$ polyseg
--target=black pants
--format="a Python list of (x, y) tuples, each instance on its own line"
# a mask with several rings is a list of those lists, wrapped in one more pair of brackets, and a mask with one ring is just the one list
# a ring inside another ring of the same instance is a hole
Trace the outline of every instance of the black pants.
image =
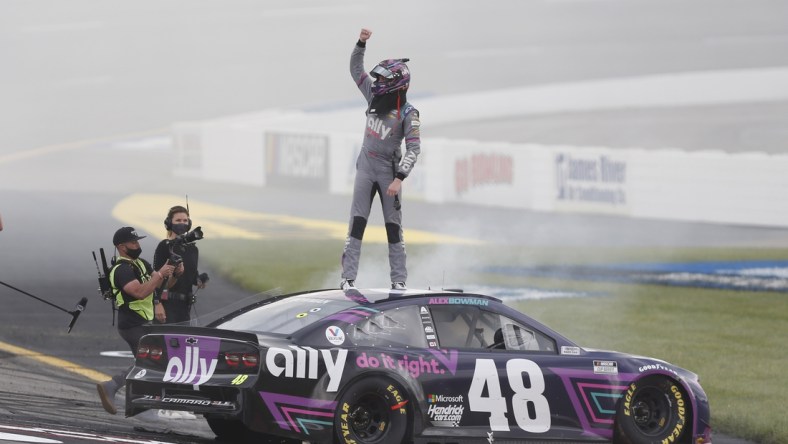
[(164, 307), (167, 317), (165, 323), (170, 324), (183, 322), (188, 323), (190, 320), (191, 302), (185, 301), (170, 299), (172, 300), (161, 301)]
[[(139, 340), (144, 334), (144, 325), (140, 325), (126, 329), (118, 329), (120, 336), (126, 341), (129, 346), (133, 356), (136, 356)], [(133, 366), (133, 364), (120, 373), (113, 376), (112, 379), (119, 388), (124, 386), (126, 377)]]

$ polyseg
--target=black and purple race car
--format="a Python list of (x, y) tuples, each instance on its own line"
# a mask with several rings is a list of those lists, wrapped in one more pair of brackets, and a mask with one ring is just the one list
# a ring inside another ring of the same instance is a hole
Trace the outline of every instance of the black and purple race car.
[(537, 321), (488, 296), (451, 291), (354, 289), (315, 291), (269, 298), (235, 310), (204, 327), (155, 326), (141, 340), (133, 370), (127, 376), (126, 415), (132, 416), (149, 409), (185, 410), (202, 414), (219, 439), (231, 441), (280, 437), (300, 442), (349, 444), (354, 443), (585, 442), (710, 444), (711, 438), (709, 402), (694, 373), (657, 359), (581, 347)]

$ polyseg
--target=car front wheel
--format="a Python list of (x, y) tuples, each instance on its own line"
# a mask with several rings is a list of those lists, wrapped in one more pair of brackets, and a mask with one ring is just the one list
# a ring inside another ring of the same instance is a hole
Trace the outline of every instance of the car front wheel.
[(363, 379), (353, 384), (343, 393), (338, 404), (338, 411), (335, 417), (335, 431), (338, 442), (343, 444), (396, 443), (403, 443), (407, 429), (409, 402), (407, 394), (401, 385), (390, 379), (376, 376)]
[(692, 424), (689, 420), (690, 410), (689, 400), (685, 392), (674, 380), (661, 376), (652, 376), (630, 383), (620, 403), (616, 418), (615, 444), (660, 444), (664, 442), (681, 443), (689, 433), (686, 429)]

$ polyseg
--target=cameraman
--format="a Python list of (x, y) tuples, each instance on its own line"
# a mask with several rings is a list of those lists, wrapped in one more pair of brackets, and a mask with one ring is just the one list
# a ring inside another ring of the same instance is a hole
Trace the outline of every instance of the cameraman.
[[(113, 240), (118, 256), (108, 276), (115, 302), (118, 308), (118, 332), (131, 348), (132, 355), (136, 355), (138, 343), (144, 332), (144, 326), (150, 324), (153, 318), (153, 298), (154, 290), (176, 271), (176, 267), (168, 264), (160, 267), (155, 271), (148, 262), (139, 257), (142, 251), (139, 241), (147, 236), (139, 236), (133, 227), (122, 227), (115, 232)], [(109, 380), (96, 384), (103, 408), (112, 415), (117, 413), (114, 400), (116, 392), (125, 385), (125, 379), (130, 367)]]
[[(204, 288), (208, 279), (206, 274), (200, 274), (198, 270), (199, 251), (194, 242), (183, 242), (183, 236), (191, 230), (192, 224), (188, 210), (181, 206), (174, 206), (169, 211), (164, 223), (167, 230), (167, 238), (159, 243), (154, 254), (154, 267), (158, 267), (166, 263), (168, 259), (173, 259), (171, 263), (181, 260), (183, 265), (181, 275), (176, 271), (175, 276), (177, 280), (170, 279), (166, 286), (167, 291), (158, 290), (154, 299), (156, 319), (160, 323), (177, 323), (190, 321), (191, 306), (195, 301), (193, 290), (194, 285), (199, 289)], [(192, 239), (195, 240), (201, 238), (201, 236)]]

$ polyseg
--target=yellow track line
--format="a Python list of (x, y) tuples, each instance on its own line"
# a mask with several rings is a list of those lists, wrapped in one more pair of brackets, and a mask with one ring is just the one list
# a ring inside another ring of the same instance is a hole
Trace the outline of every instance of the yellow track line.
[(69, 361), (58, 358), (27, 349), (19, 347), (0, 341), (0, 350), (21, 357), (30, 359), (77, 374), (95, 382), (106, 381), (112, 377), (106, 374), (87, 368), (83, 367)]
[[(260, 240), (297, 234), (313, 236), (317, 238), (345, 241), (347, 233), (347, 222), (340, 222), (242, 210), (190, 199), (191, 204), (204, 231), (215, 239), (235, 239)], [(118, 202), (112, 211), (112, 216), (126, 224), (147, 232), (158, 238), (166, 234), (162, 223), (163, 217), (172, 205), (185, 203), (183, 196), (163, 194), (149, 194), (140, 193), (130, 195)], [(405, 244), (429, 244), (480, 245), (484, 243), (480, 240), (413, 229), (405, 229)], [(387, 244), (387, 238), (383, 225), (367, 226), (364, 242)]]

